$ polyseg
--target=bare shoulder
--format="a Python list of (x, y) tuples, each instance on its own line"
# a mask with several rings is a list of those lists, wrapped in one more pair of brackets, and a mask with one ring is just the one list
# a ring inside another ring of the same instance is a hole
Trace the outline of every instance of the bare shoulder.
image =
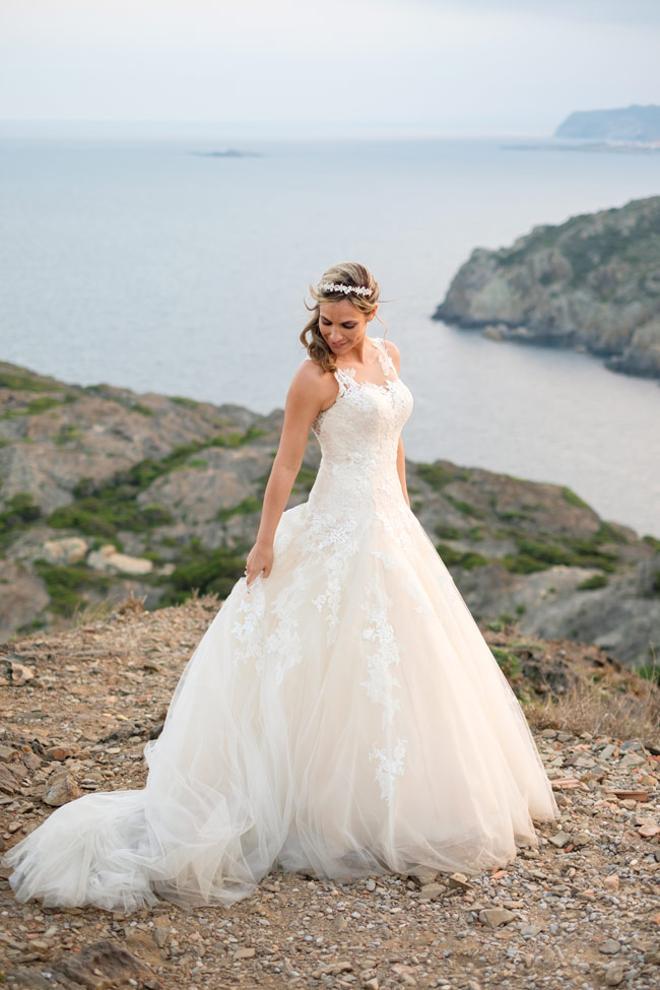
[(295, 398), (306, 400), (320, 399), (322, 401), (333, 394), (333, 389), (336, 393), (336, 383), (333, 375), (322, 368), (316, 362), (309, 358), (305, 358), (299, 365), (294, 374), (289, 387), (289, 394)]
[(400, 370), (400, 365), (401, 361), (399, 348), (394, 342), (388, 339), (382, 338), (381, 339), (398, 373)]

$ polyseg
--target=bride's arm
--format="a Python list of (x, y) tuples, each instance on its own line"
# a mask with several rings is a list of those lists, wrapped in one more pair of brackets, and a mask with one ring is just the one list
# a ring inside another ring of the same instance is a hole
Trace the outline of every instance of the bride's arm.
[(405, 501), (406, 501), (410, 508), (410, 499), (407, 490), (404, 443), (402, 437), (399, 437), (399, 440), (397, 454), (397, 468)]
[(259, 526), (255, 543), (247, 557), (246, 572), (248, 586), (260, 572), (267, 578), (272, 567), (274, 537), (281, 517), (291, 493), (293, 485), (300, 469), (312, 423), (322, 405), (326, 405), (338, 387), (332, 375), (325, 374), (314, 362), (306, 360), (300, 366), (289, 387), (286, 398), (283, 424), (277, 452), (273, 462), (265, 490)]

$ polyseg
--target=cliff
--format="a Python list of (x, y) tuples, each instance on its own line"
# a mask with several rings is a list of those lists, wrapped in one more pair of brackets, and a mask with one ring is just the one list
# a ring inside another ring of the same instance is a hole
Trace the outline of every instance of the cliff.
[(660, 377), (660, 196), (632, 201), (622, 207), (573, 216), (560, 225), (540, 225), (515, 240), (511, 246), (493, 250), (476, 248), (454, 276), (444, 299), (432, 317), (465, 328), (482, 328), (485, 332), (502, 338), (585, 349), (605, 359), (606, 366), (613, 370), (651, 377)]
[[(238, 406), (195, 402), (186, 398), (134, 392), (104, 384), (83, 387), (64, 383), (13, 364), (0, 364), (0, 639), (68, 626), (83, 611), (112, 605), (130, 593), (142, 598), (149, 610), (183, 602), (194, 590), (225, 596), (241, 574), (258, 525), (261, 500), (280, 434), (282, 409), (263, 416)], [(440, 460), (430, 464), (407, 462), (411, 504), (450, 570), (475, 617), (497, 629), (516, 619), (522, 633), (597, 643), (627, 665), (648, 665), (660, 638), (660, 541), (604, 519), (567, 487), (539, 483)], [(307, 499), (321, 455), (312, 436), (288, 505)]]

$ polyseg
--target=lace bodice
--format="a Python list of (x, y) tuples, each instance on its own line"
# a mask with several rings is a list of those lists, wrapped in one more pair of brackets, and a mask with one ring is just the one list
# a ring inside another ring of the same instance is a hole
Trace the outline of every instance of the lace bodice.
[(308, 498), (314, 511), (330, 510), (344, 517), (350, 515), (355, 518), (380, 512), (393, 512), (408, 507), (404, 499), (396, 464), (398, 443), (402, 428), (412, 412), (413, 398), (409, 389), (399, 377), (382, 338), (372, 338), (385, 379), (382, 384), (357, 380), (355, 368), (342, 368), (333, 372), (340, 388), (334, 404), (319, 413), (311, 427), (320, 444), (322, 457), (316, 480)]

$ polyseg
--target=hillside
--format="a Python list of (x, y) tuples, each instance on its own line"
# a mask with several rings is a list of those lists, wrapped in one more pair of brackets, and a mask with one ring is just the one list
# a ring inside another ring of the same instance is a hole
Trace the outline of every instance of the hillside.
[(556, 128), (554, 136), (560, 138), (618, 141), (646, 143), (655, 142), (660, 143), (660, 105), (633, 105), (625, 107), (573, 112)]
[[(462, 990), (544, 987), (551, 989), (623, 985), (648, 990), (657, 985), (659, 913), (655, 886), (660, 853), (658, 820), (660, 689), (619, 665), (596, 647), (521, 637), (518, 627), (497, 632), (484, 628), (485, 637), (522, 702), (563, 815), (559, 822), (538, 824), (539, 849), (521, 848), (514, 862), (472, 878), (459, 874), (388, 874), (347, 883), (273, 871), (250, 898), (228, 908), (180, 909), (166, 902), (129, 916), (90, 909), (63, 910), (16, 903), (3, 872), (0, 882), (0, 983), (22, 990), (72, 990), (124, 986), (155, 990), (356, 986), (368, 990), (392, 990), (400, 986)], [(0, 848), (11, 846), (61, 804), (85, 792), (141, 787), (145, 781), (144, 744), (159, 734), (172, 691), (191, 652), (222, 603), (210, 595), (149, 613), (131, 596), (101, 617), (84, 617), (70, 630), (20, 638), (0, 648)]]
[(484, 333), (501, 339), (577, 348), (599, 355), (609, 369), (642, 376), (660, 378), (660, 196), (628, 202), (626, 206), (577, 215), (558, 225), (540, 225), (516, 239), (511, 246), (492, 250), (476, 247), (454, 276), (444, 299), (432, 317), (464, 328), (481, 328)]
[[(0, 365), (0, 641), (41, 629), (61, 628), (86, 606), (122, 600), (129, 592), (144, 599), (149, 610), (181, 602), (194, 590), (225, 596), (241, 574), (257, 528), (262, 495), (279, 439), (282, 409), (263, 416), (238, 406), (195, 402), (187, 398), (135, 392), (102, 384), (85, 387), (64, 383), (12, 364)], [(433, 463), (406, 463), (413, 510), (435, 543), (475, 616), (498, 626), (516, 617), (524, 633), (597, 643), (627, 664), (648, 664), (660, 638), (660, 541), (601, 517), (572, 490), (440, 460)], [(312, 436), (289, 505), (306, 499), (314, 480), (321, 452)]]

